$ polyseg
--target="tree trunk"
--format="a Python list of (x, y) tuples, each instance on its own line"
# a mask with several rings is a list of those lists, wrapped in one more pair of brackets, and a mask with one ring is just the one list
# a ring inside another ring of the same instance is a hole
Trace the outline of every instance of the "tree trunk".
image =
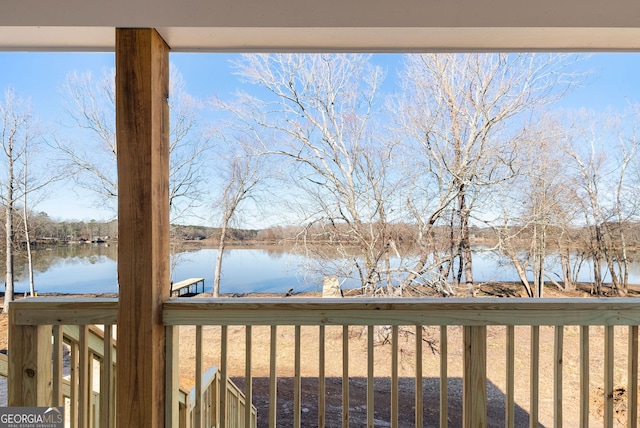
[(29, 283), (30, 293), (30, 297), (35, 297), (35, 290), (33, 270), (33, 263), (31, 247), (30, 242), (30, 232), (28, 218), (28, 193), (27, 188), (28, 184), (27, 175), (28, 170), (26, 162), (27, 158), (25, 158), (25, 163), (23, 181), (24, 190), (23, 203), (23, 213), (24, 229), (28, 262)]
[(26, 193), (25, 195), (24, 220), (25, 235), (28, 264), (29, 282), (30, 294), (31, 298), (35, 296), (35, 290), (33, 268), (33, 263), (32, 252), (30, 242), (30, 235), (28, 223), (28, 216), (26, 206)]
[(219, 297), (219, 293), (221, 273), (222, 261), (224, 250), (226, 246), (226, 237), (228, 225), (228, 221), (226, 217), (222, 225), (220, 239), (219, 243), (214, 276), (213, 297)]
[(5, 292), (3, 310), (6, 314), (8, 311), (9, 305), (14, 299), (14, 274), (13, 270), (14, 264), (14, 242), (13, 219), (13, 185), (14, 181), (13, 172), (13, 157), (10, 147), (8, 157), (8, 172), (6, 218), (5, 228), (6, 248), (6, 273)]
[(459, 197), (460, 232), (461, 239), (460, 242), (461, 262), (461, 266), (464, 270), (464, 276), (465, 278), (467, 297), (474, 297), (473, 272), (472, 257), (470, 245), (469, 220), (470, 212), (466, 205), (466, 198), (465, 189), (461, 188), (462, 193)]

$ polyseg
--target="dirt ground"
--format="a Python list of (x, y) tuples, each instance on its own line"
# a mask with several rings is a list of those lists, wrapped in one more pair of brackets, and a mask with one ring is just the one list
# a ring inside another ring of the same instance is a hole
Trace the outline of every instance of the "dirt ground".
[[(349, 332), (349, 425), (355, 427), (366, 426), (367, 331), (364, 326), (351, 326)], [(489, 327), (487, 331), (488, 415), (490, 428), (504, 426), (506, 380), (505, 359), (505, 327)], [(302, 426), (313, 427), (318, 425), (318, 373), (319, 335), (317, 327), (302, 327), (301, 366), (302, 386)], [(423, 363), (424, 426), (437, 426), (439, 422), (440, 354), (442, 347), (439, 327), (425, 327), (423, 331)], [(277, 417), (279, 426), (291, 426), (293, 419), (294, 327), (277, 327)], [(342, 327), (327, 326), (326, 331), (326, 427), (339, 427), (342, 422)], [(563, 378), (563, 419), (565, 427), (579, 427), (579, 327), (568, 326), (564, 331)], [(399, 358), (399, 427), (415, 426), (415, 327), (400, 329)], [(268, 426), (269, 392), (269, 349), (270, 327), (252, 327), (252, 367), (254, 403), (258, 410), (258, 427)], [(386, 342), (387, 330), (378, 328), (375, 333), (376, 342), (374, 347), (375, 403), (375, 426), (390, 426), (391, 345)], [(530, 401), (530, 327), (516, 327), (515, 385), (516, 427), (529, 427)], [(450, 427), (461, 427), (462, 387), (462, 328), (450, 326), (447, 330), (448, 398), (448, 418)], [(539, 410), (540, 426), (553, 427), (553, 347), (554, 331), (552, 327), (540, 327)], [(590, 330), (590, 399), (591, 427), (602, 427), (603, 407), (604, 347), (604, 328), (593, 326)], [(616, 426), (626, 426), (627, 329), (615, 327), (616, 363), (614, 371)], [(228, 329), (228, 373), (240, 389), (244, 389), (245, 363), (245, 328), (233, 326)], [(195, 384), (195, 327), (180, 327), (180, 382), (187, 391)], [(203, 367), (220, 366), (220, 327), (203, 327)], [(519, 293), (517, 287), (505, 286), (480, 288), (490, 295), (513, 296)], [(6, 349), (7, 316), (0, 313), (0, 350)], [(568, 295), (549, 288), (546, 297), (563, 297)], [(583, 290), (571, 293), (570, 297), (589, 297)]]

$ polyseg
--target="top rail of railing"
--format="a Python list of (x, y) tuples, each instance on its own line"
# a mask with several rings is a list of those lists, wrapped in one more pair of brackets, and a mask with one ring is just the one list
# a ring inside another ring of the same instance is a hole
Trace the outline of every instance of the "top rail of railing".
[(22, 299), (11, 303), (14, 310), (14, 322), (18, 325), (116, 325), (118, 309), (118, 298), (81, 298), (59, 297), (35, 297)]
[(640, 299), (624, 298), (584, 298), (580, 299), (566, 298), (544, 299), (516, 298), (365, 298), (343, 299), (303, 298), (254, 298), (228, 299), (201, 298), (197, 299), (170, 299), (164, 303), (163, 320), (166, 325), (460, 325), (464, 326), (511, 325), (640, 325)]
[[(407, 325), (624, 325), (640, 325), (640, 298), (545, 298), (541, 299), (519, 298), (357, 298), (342, 299), (312, 298), (201, 298), (195, 299), (173, 298), (166, 301), (163, 308), (163, 320), (166, 325)], [(71, 325), (116, 324), (118, 305), (117, 299), (75, 298), (38, 298), (23, 299), (14, 303), (15, 323), (19, 325)]]

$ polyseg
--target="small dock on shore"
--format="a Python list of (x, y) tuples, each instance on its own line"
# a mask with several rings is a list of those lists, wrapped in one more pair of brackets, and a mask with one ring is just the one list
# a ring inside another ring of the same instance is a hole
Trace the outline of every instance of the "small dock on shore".
[(204, 278), (190, 278), (175, 283), (171, 283), (170, 293), (170, 297), (191, 297), (204, 292)]

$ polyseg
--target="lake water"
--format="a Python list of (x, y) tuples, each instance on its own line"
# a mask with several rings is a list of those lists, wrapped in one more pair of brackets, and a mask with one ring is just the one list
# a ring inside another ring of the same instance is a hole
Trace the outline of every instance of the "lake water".
[[(82, 293), (117, 293), (117, 247), (79, 245), (35, 251), (35, 283), (37, 292)], [(280, 249), (269, 250), (259, 249), (230, 249), (225, 252), (221, 282), (221, 293), (235, 293), (264, 292), (283, 293), (292, 288), (296, 292), (321, 290), (322, 278), (305, 272), (302, 258)], [(177, 281), (191, 277), (205, 277), (205, 291), (212, 292), (214, 266), (217, 250), (209, 249), (181, 253), (173, 271), (172, 280)], [(499, 263), (495, 256), (488, 253), (479, 252), (474, 255), (474, 275), (476, 281), (516, 281), (517, 277), (512, 267)], [(20, 293), (28, 291), (25, 265), (19, 265), (16, 270), (19, 274), (15, 289)], [(635, 284), (640, 283), (640, 262), (632, 265), (630, 276), (630, 282)], [(583, 266), (580, 281), (591, 281), (591, 269), (587, 266)]]

